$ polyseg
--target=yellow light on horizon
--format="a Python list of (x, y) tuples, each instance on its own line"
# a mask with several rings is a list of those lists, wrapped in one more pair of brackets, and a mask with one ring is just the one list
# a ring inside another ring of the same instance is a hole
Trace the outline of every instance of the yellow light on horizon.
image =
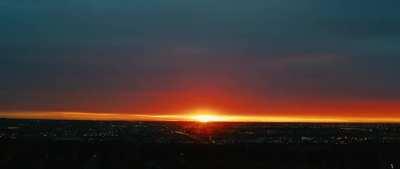
[(204, 123), (210, 122), (223, 121), (224, 121), (223, 117), (222, 116), (212, 115), (207, 115), (203, 114), (205, 115), (195, 115), (191, 116), (191, 118), (192, 120)]
[(207, 123), (208, 122), (301, 122), (324, 123), (333, 123), (337, 122), (346, 123), (400, 123), (400, 117), (357, 117), (335, 116), (291, 116), (257, 115), (234, 115), (208, 109), (197, 109), (197, 110), (186, 112), (186, 114), (163, 114), (159, 115), (141, 114), (130, 114), (108, 113), (73, 112), (0, 112), (0, 118), (25, 119), (44, 119), (67, 120), (82, 120), (127, 121), (190, 121)]
[(186, 113), (189, 121), (195, 121), (205, 123), (209, 122), (226, 121), (226, 120), (223, 115), (219, 115), (217, 114), (222, 114), (218, 111), (209, 109), (204, 109), (204, 108), (202, 109), (197, 109), (190, 111)]

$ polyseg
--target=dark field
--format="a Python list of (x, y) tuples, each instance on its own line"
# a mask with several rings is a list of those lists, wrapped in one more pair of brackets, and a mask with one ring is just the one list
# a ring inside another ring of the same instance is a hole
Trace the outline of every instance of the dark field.
[(305, 169), (363, 169), (367, 168), (382, 169), (394, 169), (400, 167), (399, 125), (389, 124), (292, 124), (238, 123), (209, 123), (205, 124), (181, 122), (104, 122), (70, 121), (12, 120), (2, 119), (0, 125), (0, 169), (17, 168), (36, 169), (89, 168), (109, 169), (130, 168), (167, 169), (183, 168), (194, 169), (213, 168), (217, 169), (226, 168), (240, 168)]

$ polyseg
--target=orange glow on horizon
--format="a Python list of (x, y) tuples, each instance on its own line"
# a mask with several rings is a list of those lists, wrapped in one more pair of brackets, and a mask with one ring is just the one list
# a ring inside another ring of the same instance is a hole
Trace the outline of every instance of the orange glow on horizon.
[(185, 120), (192, 121), (196, 121), (204, 123), (211, 122), (225, 121), (228, 120), (223, 117), (225, 116), (217, 115), (221, 113), (215, 110), (207, 109), (198, 109), (190, 111), (187, 113), (185, 113), (188, 119)]
[(204, 122), (202, 123), (213, 122), (224, 121), (224, 118), (221, 116), (214, 115), (210, 115), (204, 114), (206, 115), (195, 115), (190, 117), (195, 121)]
[(40, 119), (63, 120), (87, 120), (110, 121), (179, 121), (208, 122), (287, 122), (292, 123), (296, 122), (307, 123), (375, 123), (400, 123), (400, 117), (365, 117), (357, 116), (359, 117), (333, 116), (287, 116), (265, 115), (235, 115), (219, 114), (221, 113), (207, 110), (208, 111), (198, 111), (190, 112), (190, 114), (162, 115), (132, 114), (101, 113), (71, 112), (0, 112), (0, 118), (23, 119)]

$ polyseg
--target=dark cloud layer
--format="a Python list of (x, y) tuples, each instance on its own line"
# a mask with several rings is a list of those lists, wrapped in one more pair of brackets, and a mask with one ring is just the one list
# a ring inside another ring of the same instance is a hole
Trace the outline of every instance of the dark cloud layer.
[(246, 93), (263, 103), (272, 100), (312, 99), (327, 101), (331, 100), (400, 101), (400, 78), (398, 78), (400, 58), (400, 2), (395, 0), (345, 0), (327, 1), (307, 0), (303, 1), (289, 0), (214, 1), (210, 0), (183, 1), (179, 0), (139, 0), (135, 1), (123, 0), (110, 1), (106, 0), (75, 0), (65, 1), (43, 0), (1, 0), (0, 5), (0, 109), (5, 110), (32, 110), (117, 111), (131, 109), (127, 107), (145, 107), (172, 93), (183, 93), (195, 90), (208, 92), (223, 91), (237, 93)]

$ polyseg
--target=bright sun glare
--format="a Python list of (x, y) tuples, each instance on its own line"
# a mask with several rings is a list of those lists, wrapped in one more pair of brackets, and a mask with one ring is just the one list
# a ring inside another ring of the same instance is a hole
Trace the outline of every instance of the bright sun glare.
[(200, 122), (205, 123), (209, 122), (222, 121), (224, 120), (222, 116), (217, 115), (218, 113), (218, 112), (210, 110), (200, 109), (202, 110), (198, 110), (192, 111), (190, 112), (191, 116), (190, 117), (191, 120)]
[(192, 119), (196, 121), (205, 123), (209, 122), (218, 121), (222, 121), (222, 118), (218, 117), (220, 116), (212, 115), (196, 115), (192, 116)]

